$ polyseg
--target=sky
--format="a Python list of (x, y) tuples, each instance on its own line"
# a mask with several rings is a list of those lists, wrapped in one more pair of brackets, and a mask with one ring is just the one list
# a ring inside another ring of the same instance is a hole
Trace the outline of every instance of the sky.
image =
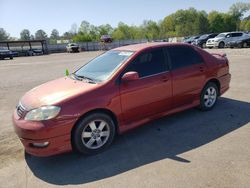
[[(62, 0), (0, 0), (0, 28), (4, 28), (12, 37), (20, 37), (20, 32), (24, 29), (29, 29), (33, 35), (38, 29), (43, 29), (50, 36), (52, 29), (57, 29), (61, 35), (65, 32), (70, 30), (72, 24), (80, 25), (81, 21), (85, 20), (94, 25), (109, 24), (114, 27), (121, 21), (130, 25), (138, 25), (142, 24), (143, 20), (150, 20), (158, 21), (164, 19), (164, 17), (180, 9), (187, 9), (191, 7), (208, 12), (215, 10), (226, 13), (231, 5), (240, 1), (234, 0), (122, 0)], [(250, 0), (239, 0), (242, 2), (250, 2)]]

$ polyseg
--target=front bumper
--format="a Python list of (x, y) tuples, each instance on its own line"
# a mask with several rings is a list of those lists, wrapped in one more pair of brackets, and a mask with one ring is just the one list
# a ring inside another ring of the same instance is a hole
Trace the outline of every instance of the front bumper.
[(208, 47), (218, 47), (219, 46), (219, 42), (207, 42), (206, 45)]
[[(12, 118), (15, 131), (23, 145), (27, 153), (37, 156), (49, 156), (58, 154), (68, 152), (72, 150), (71, 143), (71, 131), (76, 119), (59, 120), (37, 121), (27, 121), (23, 119), (20, 119), (15, 110)], [(33, 144), (40, 143), (47, 143), (49, 144), (44, 147), (37, 147)]]
[[(58, 136), (58, 137), (40, 140), (32, 140), (28, 139), (20, 138), (20, 140), (25, 148), (25, 151), (30, 154), (35, 156), (44, 157), (55, 155), (71, 151), (72, 150), (70, 138), (70, 135), (65, 135), (61, 136)], [(37, 143), (46, 143), (44, 142), (48, 142), (48, 145), (45, 147), (36, 147), (32, 144)]]
[(0, 54), (0, 58), (4, 58), (2, 59), (7, 58), (12, 58), (13, 57), (12, 54)]

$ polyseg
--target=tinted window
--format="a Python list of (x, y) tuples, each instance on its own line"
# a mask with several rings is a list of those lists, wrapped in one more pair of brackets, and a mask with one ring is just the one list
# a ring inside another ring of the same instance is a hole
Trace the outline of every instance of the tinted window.
[(166, 71), (167, 69), (166, 67), (164, 54), (163, 49), (159, 48), (158, 49), (154, 49), (146, 52), (143, 52), (136, 57), (135, 60), (132, 61), (128, 67), (125, 72), (133, 71), (138, 72), (139, 76), (142, 77), (148, 76), (162, 72)]
[(176, 69), (189, 66), (196, 64), (204, 63), (200, 55), (193, 49), (189, 47), (181, 46), (176, 46), (174, 47), (170, 47), (166, 49), (168, 49), (169, 57), (170, 55), (172, 69)]
[(244, 35), (241, 33), (232, 33), (232, 37), (238, 37)]

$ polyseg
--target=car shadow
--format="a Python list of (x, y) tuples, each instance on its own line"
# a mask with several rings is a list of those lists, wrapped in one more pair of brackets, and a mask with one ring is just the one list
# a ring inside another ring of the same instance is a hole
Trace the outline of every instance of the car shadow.
[(51, 157), (42, 158), (31, 156), (26, 154), (25, 157), (28, 166), (35, 176), (46, 182), (57, 185), (76, 184), (82, 184), (99, 180), (105, 178), (111, 177), (127, 171), (153, 162), (168, 158), (183, 163), (189, 163), (193, 161), (177, 156), (183, 153), (202, 146), (231, 132), (247, 124), (250, 120), (249, 111), (250, 113), (250, 103), (226, 98), (220, 98), (217, 105), (213, 110), (206, 112), (202, 112), (196, 109), (192, 109), (167, 117), (151, 122), (146, 125), (121, 136), (118, 136), (113, 145), (106, 151), (94, 156), (86, 156), (72, 153)]

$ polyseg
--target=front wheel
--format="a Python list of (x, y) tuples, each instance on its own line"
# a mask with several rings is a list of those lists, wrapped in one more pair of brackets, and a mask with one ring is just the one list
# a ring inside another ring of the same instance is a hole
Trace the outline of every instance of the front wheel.
[(220, 48), (224, 48), (225, 47), (225, 43), (224, 42), (220, 42), (218, 47)]
[(111, 117), (103, 113), (93, 113), (84, 118), (77, 123), (72, 135), (72, 144), (75, 150), (81, 153), (90, 154), (95, 154), (100, 152), (107, 148), (113, 142), (115, 134), (115, 125)]
[(219, 93), (218, 92), (218, 88), (216, 84), (211, 82), (210, 82), (203, 88), (200, 98), (200, 109), (204, 111), (207, 111), (212, 109), (215, 105), (216, 104)]

